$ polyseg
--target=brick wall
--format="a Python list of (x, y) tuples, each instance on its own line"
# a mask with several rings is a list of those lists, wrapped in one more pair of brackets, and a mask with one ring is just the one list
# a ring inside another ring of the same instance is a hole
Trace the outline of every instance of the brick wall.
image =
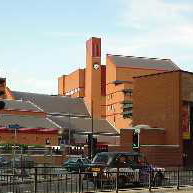
[(20, 144), (35, 145), (33, 144), (40, 145), (46, 145), (46, 139), (49, 139), (52, 146), (57, 146), (58, 144), (58, 134), (48, 134), (38, 133), (38, 132), (34, 134), (35, 133), (19, 133), (19, 131), (16, 135), (16, 141), (15, 141), (15, 137), (14, 133), (8, 132), (1, 132), (0, 135), (0, 143), (4, 143), (2, 144), (9, 143), (16, 143)]
[(136, 78), (134, 82), (133, 99), (133, 125), (143, 124), (148, 125), (151, 127), (155, 127), (164, 128), (166, 132), (165, 137), (165, 144), (173, 145), (180, 144), (181, 140), (180, 131), (180, 72), (172, 72), (168, 73), (165, 73), (154, 75), (147, 76)]
[(132, 146), (133, 134), (133, 130), (131, 129), (121, 129), (120, 132), (120, 145), (123, 146), (128, 146), (128, 148), (131, 148)]
[(175, 167), (182, 165), (183, 161), (182, 159), (182, 155), (181, 151), (179, 147), (165, 146), (148, 146), (150, 147), (146, 146), (148, 147), (142, 147), (140, 148), (140, 152), (144, 154), (146, 157), (149, 163), (150, 163), (157, 166), (164, 167)]
[(182, 100), (185, 101), (193, 101), (193, 73), (186, 72), (182, 72), (181, 75), (181, 92)]
[(151, 129), (141, 129), (140, 134), (140, 143), (141, 145), (145, 144), (152, 145), (162, 145), (166, 143), (165, 136), (165, 130), (157, 129), (159, 128), (155, 129), (157, 128), (153, 128)]

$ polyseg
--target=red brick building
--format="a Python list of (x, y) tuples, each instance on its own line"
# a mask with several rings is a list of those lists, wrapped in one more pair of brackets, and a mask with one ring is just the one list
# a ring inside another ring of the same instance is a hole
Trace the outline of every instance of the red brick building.
[(193, 127), (192, 123), (193, 117), (192, 118), (193, 113), (192, 104), (193, 100), (192, 96), (193, 80), (193, 73), (177, 70), (179, 71), (168, 72), (136, 77), (134, 83), (134, 90), (133, 95), (134, 99), (133, 104), (133, 125), (144, 124), (144, 123), (155, 129), (142, 130), (140, 134), (141, 151), (145, 153), (153, 160), (160, 162), (163, 166), (166, 161), (168, 165), (183, 165), (189, 167), (193, 165), (193, 155), (192, 151), (193, 147), (192, 132)]
[(133, 77), (161, 72), (177, 70), (179, 69), (171, 60), (167, 59), (148, 58), (142, 57), (126, 56), (106, 54), (106, 65), (101, 64), (101, 39), (92, 37), (86, 43), (86, 68), (76, 70), (68, 75), (62, 75), (58, 80), (58, 95), (73, 97), (71, 98), (78, 97), (83, 98), (90, 114), (91, 114), (91, 106), (93, 110), (93, 117), (106, 119), (119, 133), (121, 128), (128, 128), (132, 126), (132, 99), (133, 81), (134, 81)]
[[(86, 43), (86, 67), (83, 69), (77, 69), (68, 75), (62, 75), (58, 80), (58, 96), (53, 96), (20, 92), (12, 92), (6, 86), (6, 80), (2, 78), (1, 96), (5, 99), (19, 100), (28, 102), (36, 109), (28, 109), (26, 113), (37, 117), (42, 116), (51, 124), (60, 131), (62, 130), (66, 140), (69, 142), (69, 137), (73, 134), (71, 143), (86, 143), (87, 139), (87, 134), (93, 132), (97, 136), (99, 144), (100, 143), (109, 145), (109, 151), (132, 151), (133, 132), (137, 127), (139, 133), (140, 151), (144, 153), (150, 162), (161, 166), (169, 166), (184, 165), (188, 166), (193, 165), (191, 150), (192, 148), (192, 128), (191, 124), (192, 108), (192, 74), (188, 72), (180, 71), (180, 68), (169, 59), (164, 59), (140, 57), (116, 55), (106, 54), (106, 64), (101, 64), (101, 39), (92, 37)], [(7, 107), (2, 113), (9, 111), (9, 114), (22, 115), (24, 107), (11, 109)]]
[[(187, 111), (187, 104), (184, 106), (180, 105), (186, 101), (183, 97), (191, 92), (191, 76), (187, 78), (183, 77), (189, 73), (180, 71), (180, 68), (169, 59), (164, 59), (140, 57), (115, 55), (110, 54), (106, 55), (106, 65), (101, 65), (101, 42), (100, 38), (92, 38), (85, 43), (87, 48), (86, 57), (86, 68), (77, 70), (69, 75), (64, 75), (59, 78), (59, 95), (67, 95), (72, 98), (77, 97), (83, 98), (90, 114), (93, 108), (93, 118), (98, 117), (106, 119), (116, 130), (120, 135), (120, 145), (111, 150), (124, 151), (131, 151), (132, 147), (134, 126), (138, 125), (142, 125), (140, 131), (140, 151), (146, 154), (150, 162), (160, 165), (188, 165), (193, 164), (189, 157), (192, 157), (190, 152), (192, 142), (188, 142), (184, 139), (183, 135), (187, 137), (187, 133), (182, 134), (182, 121), (184, 124), (183, 111)], [(158, 90), (159, 86), (164, 88)], [(159, 77), (165, 77), (163, 80)], [(188, 84), (184, 83), (187, 80)], [(177, 74), (183, 74), (179, 76)]]
[[(54, 146), (60, 145), (61, 139), (64, 143), (74, 145), (79, 144), (83, 145), (86, 144), (88, 133), (92, 133), (92, 127), (98, 137), (98, 142), (102, 144), (118, 144), (119, 142), (118, 134), (114, 128), (104, 119), (98, 119), (92, 120), (91, 115), (90, 115), (82, 98), (74, 98), (59, 96), (53, 96), (42, 94), (31, 93), (12, 91), (6, 86), (6, 79), (2, 79), (2, 92), (1, 97), (5, 104), (5, 108), (0, 111), (0, 134), (0, 143), (16, 143), (23, 144), (23, 143), (32, 145), (36, 144), (43, 145), (47, 145), (47, 141), (49, 141), (49, 145)], [(18, 130), (16, 139), (13, 131), (8, 128), (16, 124), (19, 125), (20, 129)]]

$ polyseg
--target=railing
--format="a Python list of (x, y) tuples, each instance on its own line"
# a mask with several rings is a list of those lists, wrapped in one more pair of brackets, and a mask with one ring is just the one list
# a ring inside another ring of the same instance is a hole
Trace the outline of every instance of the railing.
[(155, 171), (142, 171), (138, 170), (131, 172), (123, 172), (118, 169), (112, 172), (67, 172), (64, 168), (58, 167), (37, 167), (33, 168), (19, 168), (15, 169), (14, 174), (11, 169), (7, 168), (0, 168), (0, 193), (8, 192), (19, 193), (25, 192), (32, 193), (63, 193), (65, 192), (70, 193), (74, 192), (78, 193), (85, 192), (113, 191), (118, 193), (120, 189), (132, 189), (146, 188), (150, 190), (154, 188), (161, 187), (174, 187), (177, 189), (179, 189), (186, 185), (193, 186), (193, 170), (183, 170), (179, 169), (170, 171), (159, 172)]

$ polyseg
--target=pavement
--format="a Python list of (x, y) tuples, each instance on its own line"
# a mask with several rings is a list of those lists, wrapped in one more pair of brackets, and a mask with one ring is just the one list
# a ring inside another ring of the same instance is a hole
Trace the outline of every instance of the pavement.
[[(152, 189), (150, 192), (149, 189), (142, 188), (138, 188), (128, 189), (130, 190), (126, 189), (123, 189), (118, 191), (118, 193), (151, 193), (149, 192), (156, 193), (193, 193), (193, 186), (182, 186), (184, 187), (180, 187), (179, 191), (176, 187), (166, 188), (168, 187), (162, 188), (152, 188)], [(96, 192), (98, 193), (102, 193), (106, 192), (113, 193), (117, 193), (114, 191), (108, 191), (104, 190), (106, 191)]]

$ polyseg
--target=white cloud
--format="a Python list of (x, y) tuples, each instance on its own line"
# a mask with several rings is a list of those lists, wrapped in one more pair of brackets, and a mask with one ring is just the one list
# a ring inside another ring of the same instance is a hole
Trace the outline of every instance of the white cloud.
[(23, 73), (19, 73), (11, 71), (8, 72), (10, 73), (6, 75), (7, 85), (11, 90), (15, 91), (19, 91), (36, 93), (55, 94), (57, 94), (57, 78), (44, 79), (46, 78), (44, 77), (40, 78), (40, 77), (35, 78), (34, 76), (27, 76), (27, 74)]
[(120, 2), (124, 3), (123, 4), (122, 13), (120, 13), (119, 22), (122, 25), (135, 28), (141, 29), (145, 29), (149, 30), (149, 27), (152, 27), (152, 29), (159, 28), (164, 28), (170, 25), (170, 26), (176, 24), (182, 24), (186, 19), (184, 15), (193, 11), (193, 3), (192, 5), (183, 3), (167, 3), (162, 0), (128, 0), (124, 0)]
[(76, 32), (65, 32), (57, 31), (53, 31), (51, 32), (44, 32), (44, 35), (49, 37), (64, 38), (81, 37), (82, 35), (82, 33)]
[[(117, 25), (122, 28), (124, 35), (120, 36), (118, 40), (114, 40), (114, 37), (108, 40), (108, 47), (112, 53), (122, 54), (127, 55), (131, 55), (153, 57), (171, 58), (178, 64), (183, 68), (183, 66), (187, 70), (193, 70), (193, 66), (187, 65), (187, 60), (193, 64), (193, 55), (191, 58), (189, 53), (193, 51), (193, 25), (192, 18), (191, 14), (193, 13), (193, 3), (186, 3), (184, 2), (180, 3), (176, 1), (173, 3), (169, 3), (165, 1), (161, 0), (122, 0), (121, 8), (117, 14)], [(128, 35), (125, 35), (125, 32), (128, 32)], [(189, 58), (186, 58), (188, 54)]]

